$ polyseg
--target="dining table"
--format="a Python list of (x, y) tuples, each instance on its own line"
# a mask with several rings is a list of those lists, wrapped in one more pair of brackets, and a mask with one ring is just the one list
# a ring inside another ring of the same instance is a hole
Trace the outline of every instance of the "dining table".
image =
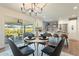
[(26, 38), (23, 39), (29, 43), (33, 42), (36, 43), (36, 46), (37, 50), (36, 48), (37, 52), (37, 56), (38, 54), (38, 50), (39, 42), (43, 42), (41, 43), (46, 42), (48, 42), (48, 40), (40, 40), (41, 37), (32, 37), (36, 39), (34, 40), (29, 40)]

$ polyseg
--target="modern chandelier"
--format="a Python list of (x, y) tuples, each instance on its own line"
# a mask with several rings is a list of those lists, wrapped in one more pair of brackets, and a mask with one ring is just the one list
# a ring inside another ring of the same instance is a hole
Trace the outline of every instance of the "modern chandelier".
[(24, 13), (28, 12), (30, 15), (36, 15), (37, 17), (37, 15), (42, 13), (44, 9), (44, 7), (48, 4), (44, 3), (23, 3), (21, 7), (21, 11)]

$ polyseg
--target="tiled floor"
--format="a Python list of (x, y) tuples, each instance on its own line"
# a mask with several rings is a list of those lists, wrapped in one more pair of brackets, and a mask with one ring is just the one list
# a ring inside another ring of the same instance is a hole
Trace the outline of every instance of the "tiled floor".
[[(13, 56), (11, 49), (9, 47), (7, 48), (2, 52), (1, 51), (0, 56)], [(41, 48), (42, 50), (44, 46), (40, 45), (39, 44), (39, 48), (37, 49), (39, 49), (38, 56), (42, 55), (41, 54)], [(62, 51), (61, 54), (61, 56), (73, 56), (69, 54)], [(35, 56), (37, 56), (37, 50), (36, 52), (35, 48), (33, 44), (29, 46), (35, 50)], [(45, 53), (44, 56), (47, 56)], [(32, 56), (34, 55), (29, 55)], [(18, 46), (20, 46), (19, 44)]]
[(78, 40), (70, 39), (69, 42), (69, 48), (68, 49), (64, 49), (65, 52), (76, 56), (79, 56), (79, 41)]

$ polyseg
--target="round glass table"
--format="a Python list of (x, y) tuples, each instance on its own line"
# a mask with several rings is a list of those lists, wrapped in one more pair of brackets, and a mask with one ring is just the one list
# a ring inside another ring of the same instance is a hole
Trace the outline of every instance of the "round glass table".
[(47, 42), (49, 40), (42, 40), (38, 39), (41, 37), (35, 37), (35, 40), (31, 40), (23, 39), (28, 42), (32, 42), (36, 43), (36, 44), (37, 50), (36, 48), (37, 52), (37, 56), (38, 54), (38, 48), (39, 42)]

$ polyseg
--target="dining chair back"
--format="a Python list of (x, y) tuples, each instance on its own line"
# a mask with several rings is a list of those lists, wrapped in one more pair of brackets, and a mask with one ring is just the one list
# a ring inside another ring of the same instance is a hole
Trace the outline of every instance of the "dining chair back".
[(9, 44), (14, 56), (27, 56), (31, 54), (33, 54), (34, 57), (34, 50), (27, 46), (25, 46), (17, 47), (12, 40), (12, 39), (9, 38), (8, 40)]
[(42, 53), (44, 53), (50, 56), (60, 56), (64, 43), (64, 39), (63, 38), (55, 48), (48, 46), (41, 50), (42, 51), (41, 56), (44, 54)]
[(62, 39), (59, 43), (55, 49), (53, 53), (55, 53), (52, 55), (59, 56), (61, 52), (64, 45), (64, 41), (66, 40)]
[(17, 46), (16, 46), (12, 40), (12, 39), (9, 38), (8, 41), (11, 48), (14, 55), (15, 56), (21, 56), (22, 54), (19, 50)]

